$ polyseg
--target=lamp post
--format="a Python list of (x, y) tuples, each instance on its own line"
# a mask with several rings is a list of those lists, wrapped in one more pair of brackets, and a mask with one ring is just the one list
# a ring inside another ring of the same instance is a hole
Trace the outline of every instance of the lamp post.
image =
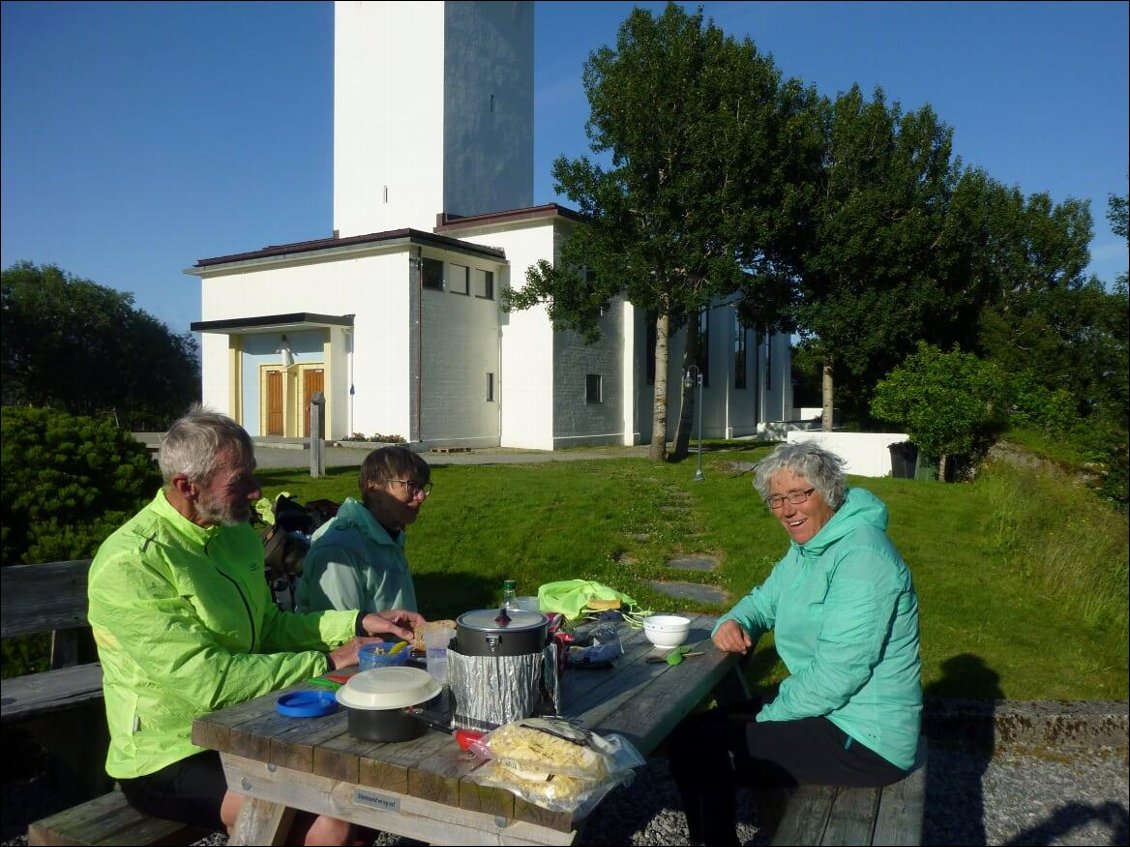
[(684, 387), (689, 389), (697, 385), (698, 389), (696, 403), (698, 451), (697, 467), (694, 477), (694, 481), (703, 481), (704, 477), (702, 469), (702, 397), (703, 379), (701, 370), (697, 364), (693, 364), (687, 369), (683, 383)]

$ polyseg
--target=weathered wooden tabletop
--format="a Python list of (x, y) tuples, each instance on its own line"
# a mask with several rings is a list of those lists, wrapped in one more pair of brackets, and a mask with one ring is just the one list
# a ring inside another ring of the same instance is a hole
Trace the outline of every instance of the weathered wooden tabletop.
[[(574, 839), (576, 822), (570, 813), (550, 811), (522, 800), (504, 789), (479, 785), (474, 774), (486, 761), (459, 748), (450, 734), (430, 729), (418, 739), (393, 744), (359, 740), (348, 733), (346, 711), (311, 719), (283, 717), (274, 709), (281, 691), (198, 718), (193, 725), (193, 743), (221, 752), (230, 789), (249, 795), (231, 843), (269, 843), (286, 821), (283, 807), (298, 808), (433, 843), (470, 844), (568, 844)], [(737, 656), (716, 651), (709, 637), (715, 617), (694, 616), (686, 644), (703, 653), (673, 665), (645, 661), (654, 650), (641, 631), (618, 625), (624, 653), (610, 669), (569, 669), (562, 675), (562, 714), (601, 735), (616, 733), (628, 739), (644, 756), (652, 752), (685, 716), (728, 676), (738, 685)]]

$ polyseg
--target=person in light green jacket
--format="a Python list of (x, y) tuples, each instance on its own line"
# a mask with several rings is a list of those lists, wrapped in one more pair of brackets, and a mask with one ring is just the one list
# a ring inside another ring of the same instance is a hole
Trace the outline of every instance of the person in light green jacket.
[[(362, 636), (384, 634), (407, 641), (424, 620), (414, 611), (395, 609), (374, 614), (353, 610), (298, 614), (281, 611), (273, 601), (264, 571), (264, 546), (249, 522), (253, 503), (260, 498), (251, 439), (241, 427), (226, 416), (195, 407), (168, 430), (157, 457), (165, 483), (154, 499), (103, 543), (89, 568), (88, 615), (102, 665), (104, 698), (111, 739), (106, 764), (107, 773), (118, 781), (129, 803), (145, 813), (232, 832), (244, 795), (228, 791), (218, 752), (196, 747), (191, 740), (191, 723), (198, 716), (284, 688), (327, 671), (356, 664), (360, 647), (377, 639)], [(312, 843), (350, 843), (354, 828), (345, 821), (299, 814), (291, 836)]]
[(692, 843), (736, 845), (735, 790), (739, 782), (760, 790), (791, 788), (802, 783), (877, 787), (900, 781), (914, 765), (920, 727), (922, 699), (917, 597), (909, 570), (886, 534), (888, 515), (885, 505), (867, 490), (847, 487), (841, 458), (811, 442), (780, 445), (756, 467), (755, 485), (763, 500), (791, 538), (789, 550), (764, 581), (718, 620), (713, 632), (714, 644), (721, 650), (749, 655), (763, 633), (773, 630), (776, 650), (789, 672), (771, 701), (703, 712), (684, 721), (668, 740), (672, 772), (682, 797)]
[(301, 611), (354, 608), (369, 611), (387, 608), (418, 609), (414, 585), (404, 550), (407, 527), (415, 522), (431, 490), (430, 468), (423, 458), (405, 447), (389, 446), (372, 451), (363, 461), (359, 475), (360, 501), (348, 497), (333, 518), (317, 529), (303, 561), (302, 574), (296, 587), (296, 606)]

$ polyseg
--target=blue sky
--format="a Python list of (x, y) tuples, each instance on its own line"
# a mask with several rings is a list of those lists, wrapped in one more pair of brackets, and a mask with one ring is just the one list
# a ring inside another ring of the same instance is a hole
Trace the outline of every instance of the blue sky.
[[(198, 280), (181, 272), (200, 259), (326, 236), (332, 231), (332, 2), (2, 2), (0, 267), (27, 259), (134, 294), (137, 305), (181, 333), (200, 316)], [(1026, 194), (1048, 192), (1054, 201), (1089, 198), (1095, 225), (1091, 271), (1108, 283), (1127, 268), (1126, 243), (1111, 234), (1106, 217), (1108, 195), (1127, 193), (1130, 7), (1126, 2), (993, 3), (706, 2), (703, 11), (730, 35), (751, 38), (781, 69), (832, 96), (858, 82), (868, 94), (878, 84), (907, 110), (929, 103), (954, 132), (955, 154)], [(592, 49), (614, 44), (618, 27), (635, 5), (660, 11), (663, 3), (537, 2), (535, 16), (535, 204), (570, 201), (554, 194), (550, 170), (555, 157), (589, 155), (584, 129), (588, 108), (581, 84), (582, 67)]]

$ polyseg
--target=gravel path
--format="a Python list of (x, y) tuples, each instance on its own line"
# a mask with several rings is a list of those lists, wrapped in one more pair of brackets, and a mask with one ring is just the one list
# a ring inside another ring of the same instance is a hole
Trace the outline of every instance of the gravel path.
[[(1007, 752), (991, 758), (969, 747), (936, 743), (930, 746), (923, 844), (929, 845), (1127, 845), (1130, 826), (1126, 748), (1108, 747), (1077, 748), (1055, 755)], [(687, 845), (685, 822), (665, 760), (657, 758), (638, 770), (633, 785), (617, 789), (589, 818), (574, 843), (581, 845)], [(746, 799), (740, 806), (739, 835), (744, 845), (760, 845), (769, 843)], [(3, 804), (5, 818), (22, 805), (20, 797), (6, 788)], [(375, 845), (414, 845), (418, 841), (382, 834)], [(227, 839), (218, 834), (197, 844), (224, 845)], [(25, 845), (27, 837), (19, 836), (1, 842), (5, 845)]]

